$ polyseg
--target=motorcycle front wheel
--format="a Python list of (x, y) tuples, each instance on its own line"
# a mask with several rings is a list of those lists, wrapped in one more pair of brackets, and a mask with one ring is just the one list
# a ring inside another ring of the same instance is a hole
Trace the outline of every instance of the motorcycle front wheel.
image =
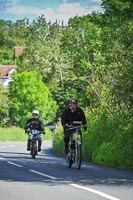
[(34, 160), (37, 154), (37, 148), (36, 141), (32, 141), (31, 154), (31, 156)]

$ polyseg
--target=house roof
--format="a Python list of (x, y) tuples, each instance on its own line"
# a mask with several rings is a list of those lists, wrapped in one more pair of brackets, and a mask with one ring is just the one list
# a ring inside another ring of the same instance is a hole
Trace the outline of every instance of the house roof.
[(8, 74), (12, 69), (16, 69), (16, 66), (14, 65), (0, 65), (0, 78), (4, 78), (2, 79), (7, 78), (8, 78)]

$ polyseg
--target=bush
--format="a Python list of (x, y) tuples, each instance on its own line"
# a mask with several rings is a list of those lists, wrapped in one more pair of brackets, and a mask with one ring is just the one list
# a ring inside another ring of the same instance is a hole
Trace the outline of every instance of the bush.
[(57, 124), (55, 133), (53, 137), (53, 151), (56, 155), (61, 156), (65, 155), (64, 154), (64, 140), (63, 135), (64, 137), (63, 130), (63, 129), (60, 122), (57, 123)]
[(91, 136), (89, 136), (88, 143), (88, 148), (92, 145), (88, 151), (90, 151), (90, 156), (92, 161), (101, 164), (108, 166), (122, 168), (129, 168), (133, 169), (133, 134), (132, 136), (133, 129), (132, 124), (132, 120), (127, 113), (118, 113), (113, 116), (109, 116), (107, 114), (106, 117), (101, 115), (99, 118), (99, 120), (95, 122), (95, 126), (91, 127)]
[[(107, 166), (124, 169), (133, 169), (133, 120), (129, 113), (124, 112), (118, 113), (114, 114), (116, 115), (111, 116), (106, 112), (102, 112), (98, 114), (90, 113), (89, 112), (87, 119), (88, 125), (88, 129), (87, 133), (83, 131), (83, 141), (82, 146), (83, 160), (86, 161), (90, 161), (94, 163), (101, 164), (105, 166)], [(62, 156), (63, 154), (63, 130), (60, 123), (58, 123), (57, 126), (53, 141), (53, 150), (58, 156)]]

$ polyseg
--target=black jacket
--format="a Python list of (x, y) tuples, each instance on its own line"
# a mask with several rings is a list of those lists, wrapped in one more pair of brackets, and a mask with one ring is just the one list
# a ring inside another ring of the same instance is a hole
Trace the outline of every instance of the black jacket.
[(66, 123), (67, 124), (72, 125), (73, 121), (82, 121), (82, 124), (85, 125), (86, 125), (86, 118), (84, 113), (82, 109), (78, 107), (77, 108), (75, 111), (71, 111), (73, 110), (69, 107), (67, 107), (67, 109), (66, 107), (62, 113), (61, 118), (61, 123), (65, 130)]
[(25, 127), (25, 131), (29, 129), (31, 129), (29, 130), (33, 129), (41, 131), (44, 131), (44, 126), (42, 122), (42, 121), (37, 118), (38, 119), (34, 118), (31, 118), (33, 119), (29, 119), (26, 124)]

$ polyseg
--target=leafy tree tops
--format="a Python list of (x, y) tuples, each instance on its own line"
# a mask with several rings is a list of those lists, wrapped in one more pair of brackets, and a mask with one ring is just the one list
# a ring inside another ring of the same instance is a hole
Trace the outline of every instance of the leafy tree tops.
[(40, 117), (44, 123), (45, 124), (47, 124), (53, 120), (56, 114), (57, 107), (56, 103), (52, 98), (51, 94), (49, 90), (42, 81), (40, 76), (35, 72), (23, 72), (21, 73), (14, 73), (13, 76), (13, 80), (10, 85), (9, 89), (10, 109), (10, 116), (12, 120), (16, 122), (19, 126), (23, 127), (26, 122), (27, 119), (31, 117), (31, 114), (34, 109), (39, 110), (40, 114)]

